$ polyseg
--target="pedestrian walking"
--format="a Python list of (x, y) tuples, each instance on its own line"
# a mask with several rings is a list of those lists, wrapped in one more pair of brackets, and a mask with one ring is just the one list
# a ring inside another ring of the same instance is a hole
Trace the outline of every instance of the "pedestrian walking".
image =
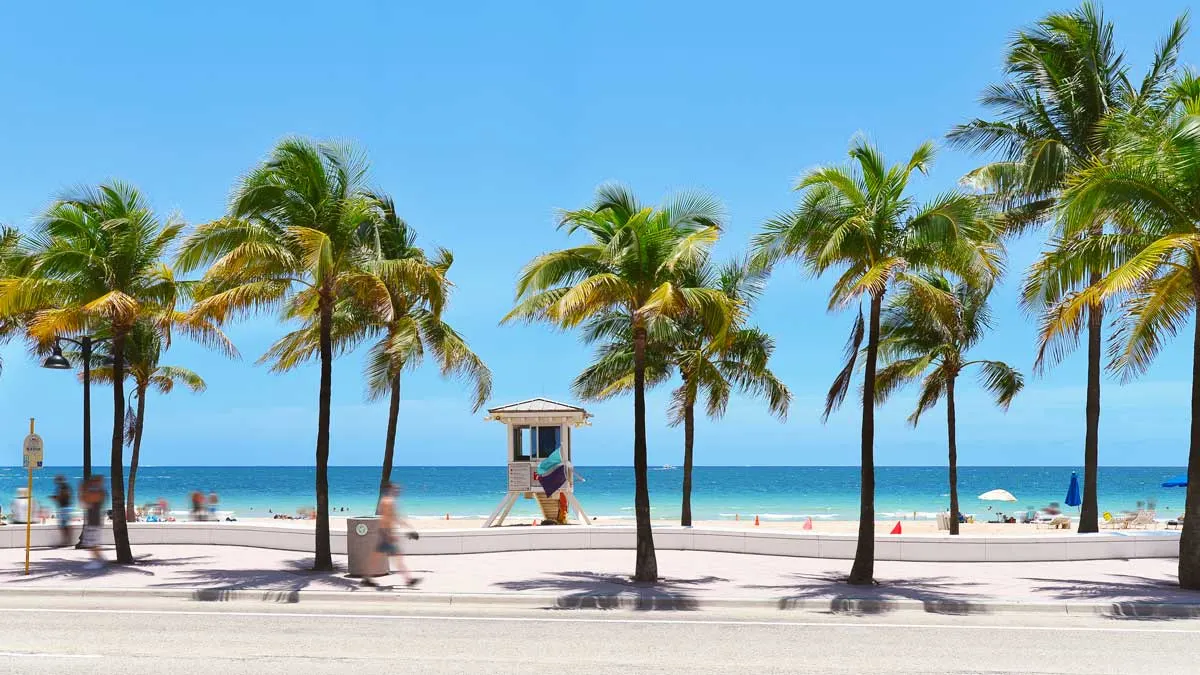
[[(380, 518), (380, 536), (377, 552), (388, 559), (389, 574), (393, 563), (404, 578), (407, 587), (414, 587), (420, 582), (419, 578), (413, 577), (405, 564), (396, 531), (399, 526), (408, 529), (407, 538), (415, 540), (419, 538), (419, 534), (403, 519), (398, 514), (396, 501), (400, 490), (395, 484), (389, 483), (384, 486), (377, 510)], [(379, 586), (374, 580), (367, 577), (361, 582), (367, 586)]]
[(84, 569), (99, 569), (103, 567), (105, 562), (100, 549), (103, 531), (103, 511), (107, 498), (107, 493), (104, 487), (103, 476), (94, 474), (85, 480), (80, 490), (80, 498), (85, 511), (85, 519), (81, 545), (90, 551), (93, 559), (86, 565)]
[(71, 533), (70, 522), (72, 499), (71, 489), (64, 476), (60, 474), (55, 477), (55, 490), (52, 499), (56, 506), (59, 530), (61, 537), (61, 545), (66, 546), (71, 544)]

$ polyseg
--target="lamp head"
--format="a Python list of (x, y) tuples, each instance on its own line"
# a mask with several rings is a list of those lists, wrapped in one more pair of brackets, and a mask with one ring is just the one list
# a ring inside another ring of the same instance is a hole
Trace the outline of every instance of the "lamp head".
[(60, 347), (56, 344), (53, 348), (52, 354), (43, 362), (43, 367), (53, 369), (70, 369), (72, 366), (69, 360), (65, 358)]

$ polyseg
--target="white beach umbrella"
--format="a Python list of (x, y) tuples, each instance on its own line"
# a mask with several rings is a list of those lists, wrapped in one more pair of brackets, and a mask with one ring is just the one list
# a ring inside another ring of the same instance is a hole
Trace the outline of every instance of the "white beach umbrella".
[(1014, 502), (1018, 500), (1013, 494), (1003, 489), (993, 489), (978, 496), (979, 500), (997, 501)]

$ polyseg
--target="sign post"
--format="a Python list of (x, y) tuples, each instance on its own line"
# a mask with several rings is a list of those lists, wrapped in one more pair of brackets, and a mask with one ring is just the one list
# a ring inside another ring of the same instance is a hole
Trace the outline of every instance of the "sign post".
[(23, 444), (23, 463), (28, 472), (28, 483), (26, 499), (26, 519), (25, 568), (25, 575), (29, 574), (31, 539), (31, 527), (33, 516), (33, 470), (42, 468), (43, 462), (43, 442), (41, 437), (34, 432), (35, 422), (34, 418), (30, 418), (30, 433), (25, 438)]

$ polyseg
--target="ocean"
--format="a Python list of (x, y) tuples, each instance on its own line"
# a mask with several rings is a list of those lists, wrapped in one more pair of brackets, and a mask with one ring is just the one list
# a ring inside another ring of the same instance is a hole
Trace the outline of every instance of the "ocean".
[[(698, 467), (694, 468), (693, 517), (697, 520), (718, 520), (758, 516), (765, 521), (858, 519), (858, 467)], [(223, 509), (233, 510), (241, 517), (270, 517), (271, 513), (294, 514), (298, 508), (315, 505), (313, 467), (147, 467), (138, 468), (137, 496), (139, 504), (166, 498), (173, 509), (187, 510), (190, 491), (217, 492)], [(411, 518), (485, 518), (503, 498), (506, 484), (505, 467), (402, 467), (396, 467), (392, 478), (403, 486), (402, 507)], [(1064, 501), (1072, 470), (1068, 467), (959, 467), (959, 489), (963, 513), (986, 514), (989, 505), (1010, 512)], [(876, 517), (928, 519), (949, 506), (946, 467), (877, 467)], [(1134, 509), (1139, 501), (1155, 501), (1160, 514), (1173, 515), (1184, 508), (1184, 488), (1161, 488), (1160, 483), (1185, 471), (1183, 467), (1101, 467), (1099, 471), (1099, 501), (1102, 512)], [(632, 519), (634, 482), (631, 467), (578, 467), (576, 494), (588, 514), (610, 520)], [(378, 467), (331, 467), (329, 471), (331, 507), (337, 516), (373, 513), (379, 474)], [(657, 467), (649, 470), (652, 517), (666, 519), (679, 518), (682, 469)], [(35, 473), (35, 497), (48, 504), (54, 475), (63, 473), (76, 487), (82, 474), (81, 467), (48, 467)], [(0, 468), (0, 505), (6, 510), (18, 487), (27, 484), (23, 468)], [(1018, 497), (1017, 503), (1001, 504), (979, 501), (976, 496), (994, 488), (1004, 488)], [(519, 500), (512, 514), (530, 517), (538, 513), (534, 501)]]

